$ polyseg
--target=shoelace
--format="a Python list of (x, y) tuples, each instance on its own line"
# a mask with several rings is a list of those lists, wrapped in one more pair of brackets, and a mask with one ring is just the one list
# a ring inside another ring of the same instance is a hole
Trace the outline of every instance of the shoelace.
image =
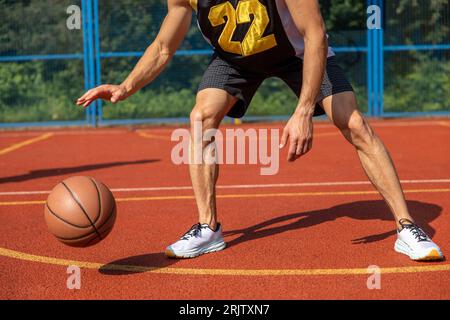
[(181, 240), (188, 240), (192, 237), (196, 237), (200, 232), (202, 227), (201, 226), (198, 222), (197, 224), (193, 225), (181, 238)]
[(422, 241), (429, 241), (429, 238), (425, 232), (418, 226), (410, 221), (408, 222), (410, 223), (405, 224), (400, 221), (402, 228), (406, 228), (406, 229), (410, 230), (413, 235), (419, 242)]

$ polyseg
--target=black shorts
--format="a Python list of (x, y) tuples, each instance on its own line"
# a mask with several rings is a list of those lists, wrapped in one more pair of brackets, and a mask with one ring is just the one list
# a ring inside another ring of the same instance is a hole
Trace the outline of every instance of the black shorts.
[[(283, 80), (299, 98), (302, 84), (302, 72), (303, 62), (300, 58), (294, 57), (284, 65), (259, 72), (251, 71), (232, 65), (221, 58), (216, 54), (214, 54), (200, 84), (198, 91), (208, 88), (215, 88), (222, 89), (239, 99), (227, 115), (234, 118), (240, 118), (244, 116), (251, 101), (257, 89), (265, 79), (272, 77), (277, 77)], [(329, 96), (342, 92), (353, 90), (343, 71), (336, 62), (336, 57), (332, 56), (327, 59), (326, 71), (317, 101), (318, 102)], [(314, 115), (315, 116), (323, 115), (325, 113), (321, 106), (317, 104)]]

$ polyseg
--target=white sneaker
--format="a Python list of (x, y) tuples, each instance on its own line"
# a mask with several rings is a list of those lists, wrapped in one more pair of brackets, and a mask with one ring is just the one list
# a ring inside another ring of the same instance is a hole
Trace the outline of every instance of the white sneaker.
[(440, 249), (428, 236), (423, 230), (414, 223), (406, 219), (400, 219), (401, 229), (397, 231), (398, 239), (396, 240), (394, 249), (398, 252), (409, 256), (413, 260), (420, 261), (441, 260), (445, 259)]
[(222, 229), (219, 223), (215, 231), (210, 228), (208, 224), (200, 224), (198, 223), (191, 228), (180, 240), (166, 248), (165, 255), (170, 258), (191, 258), (199, 256), (203, 254), (223, 250), (226, 246), (222, 234)]

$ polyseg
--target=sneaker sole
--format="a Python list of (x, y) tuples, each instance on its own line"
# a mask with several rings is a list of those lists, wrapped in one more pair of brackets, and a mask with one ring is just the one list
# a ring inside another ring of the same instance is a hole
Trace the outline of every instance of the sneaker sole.
[(407, 255), (411, 259), (415, 261), (440, 261), (444, 259), (444, 257), (442, 253), (437, 249), (432, 249), (425, 255), (417, 255), (413, 253), (407, 244), (403, 241), (397, 238), (394, 248), (396, 252), (401, 253)]
[(226, 248), (226, 244), (222, 239), (221, 241), (210, 244), (206, 247), (200, 248), (192, 251), (180, 252), (174, 252), (174, 251), (170, 249), (166, 249), (165, 253), (166, 257), (170, 258), (179, 259), (185, 259), (194, 258), (208, 253), (220, 251)]

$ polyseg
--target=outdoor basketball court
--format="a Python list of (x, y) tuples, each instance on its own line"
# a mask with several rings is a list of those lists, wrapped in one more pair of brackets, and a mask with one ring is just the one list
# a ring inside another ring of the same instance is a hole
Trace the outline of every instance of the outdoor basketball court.
[[(364, 175), (354, 150), (333, 126), (319, 122), (315, 127), (314, 146), (312, 152), (294, 163), (284, 162), (286, 149), (281, 155), (280, 172), (273, 176), (260, 176), (258, 165), (222, 165), (218, 191), (218, 209), (228, 246), (225, 250), (190, 260), (171, 260), (164, 257), (164, 249), (196, 221), (196, 208), (186, 165), (175, 166), (171, 160), (171, 151), (174, 144), (170, 139), (173, 127), (150, 127), (133, 130), (123, 128), (77, 129), (29, 131), (0, 131), (0, 269), (0, 299), (298, 299), (450, 299), (450, 266), (449, 262), (418, 263), (394, 252), (395, 226), (388, 208)], [(412, 215), (425, 230), (442, 248), (444, 254), (449, 254), (450, 204), (450, 121), (446, 119), (376, 121), (370, 121), (391, 152), (399, 173)], [(77, 175), (92, 176), (106, 184), (113, 191), (118, 207), (116, 224), (111, 234), (96, 246), (80, 249), (72, 248), (59, 243), (47, 230), (44, 220), (44, 204), (50, 190), (63, 179)], [(73, 265), (81, 268), (81, 289), (72, 291), (67, 288), (67, 267)], [(381, 271), (381, 289), (368, 290), (369, 266), (378, 266)], [(281, 124), (244, 125), (240, 128), (282, 128)]]

